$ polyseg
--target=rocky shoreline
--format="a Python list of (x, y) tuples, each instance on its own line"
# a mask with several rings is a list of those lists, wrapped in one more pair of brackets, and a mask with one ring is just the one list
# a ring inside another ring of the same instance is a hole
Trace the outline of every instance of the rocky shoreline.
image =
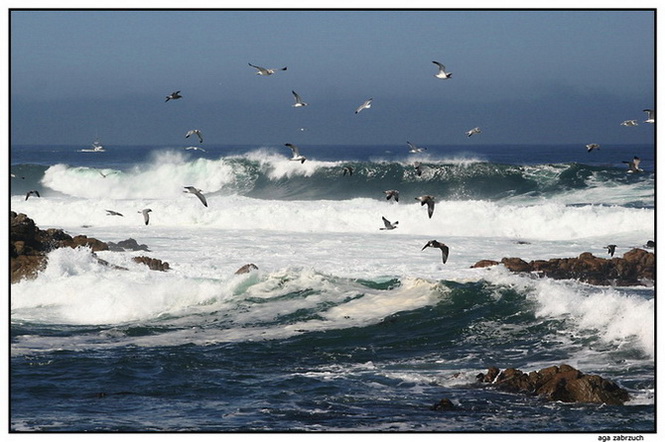
[[(27, 215), (10, 211), (10, 242), (9, 246), (11, 281), (12, 285), (24, 279), (33, 279), (37, 277), (38, 273), (47, 266), (47, 253), (60, 247), (89, 247), (97, 260), (104, 265), (111, 265), (107, 262), (95, 256), (95, 252), (109, 250), (147, 250), (146, 245), (139, 245), (132, 239), (122, 241), (117, 244), (103, 242), (94, 238), (89, 238), (85, 235), (78, 235), (73, 237), (60, 229), (39, 229)], [(169, 270), (169, 264), (160, 260), (143, 256), (132, 258), (136, 262), (146, 264), (150, 269), (164, 271)], [(125, 269), (121, 267), (113, 266), (118, 269)]]
[(582, 253), (576, 258), (558, 258), (547, 260), (535, 260), (528, 262), (516, 257), (504, 257), (501, 261), (487, 260), (478, 261), (472, 268), (479, 268), (497, 265), (501, 264), (512, 272), (523, 273), (531, 273), (538, 276), (544, 276), (554, 279), (572, 279), (594, 285), (611, 286), (635, 286), (639, 285), (652, 286), (655, 279), (655, 254), (642, 249), (636, 248), (625, 253), (621, 258), (616, 257), (609, 259), (597, 257), (588, 252)]

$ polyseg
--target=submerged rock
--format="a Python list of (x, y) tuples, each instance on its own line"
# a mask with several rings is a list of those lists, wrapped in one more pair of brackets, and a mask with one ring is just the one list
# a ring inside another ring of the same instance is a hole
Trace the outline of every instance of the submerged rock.
[(168, 262), (162, 261), (158, 259), (144, 256), (140, 256), (132, 258), (132, 260), (138, 263), (142, 263), (148, 266), (152, 270), (165, 271), (169, 270), (170, 267)]
[(477, 378), (479, 383), (489, 383), (498, 390), (514, 393), (522, 393), (530, 395), (535, 395), (553, 401), (587, 403), (600, 403), (612, 405), (621, 405), (630, 399), (628, 392), (613, 382), (596, 375), (588, 375), (566, 364), (559, 366), (553, 366), (537, 371), (526, 373), (514, 368), (509, 368), (502, 371), (495, 367), (489, 368), (487, 374), (479, 374)]
[[(625, 253), (621, 258), (616, 257), (611, 259), (599, 258), (588, 252), (582, 253), (576, 258), (558, 258), (547, 260), (535, 260), (528, 263), (520, 258), (503, 258), (500, 263), (512, 272), (531, 272), (541, 276), (545, 276), (555, 279), (574, 279), (587, 283), (597, 285), (613, 285), (620, 286), (647, 285), (653, 282), (655, 278), (655, 257), (654, 253), (637, 248)], [(498, 264), (496, 261), (482, 260), (473, 265), (472, 268), (478, 268)]]
[(127, 240), (120, 241), (117, 243), (111, 242), (107, 242), (110, 251), (123, 251), (127, 250), (136, 251), (149, 251), (148, 245), (143, 244), (139, 244), (136, 240), (132, 238), (128, 238)]

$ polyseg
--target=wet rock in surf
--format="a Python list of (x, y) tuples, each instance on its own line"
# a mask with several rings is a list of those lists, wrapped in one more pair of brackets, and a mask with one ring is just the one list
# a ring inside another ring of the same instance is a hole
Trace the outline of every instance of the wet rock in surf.
[(133, 261), (147, 265), (151, 270), (163, 271), (167, 271), (170, 267), (168, 262), (162, 261), (158, 259), (144, 256), (140, 256), (132, 258)]
[(108, 244), (109, 250), (114, 251), (124, 251), (128, 250), (133, 251), (150, 251), (147, 245), (143, 244), (139, 244), (136, 240), (132, 238), (128, 238), (127, 240), (123, 240), (116, 243), (110, 241), (106, 243)]
[(495, 367), (489, 368), (487, 374), (479, 374), (477, 378), (479, 383), (488, 383), (497, 390), (538, 396), (547, 400), (564, 402), (587, 403), (599, 403), (611, 405), (622, 405), (630, 399), (628, 392), (613, 382), (596, 375), (588, 375), (566, 364), (559, 366), (553, 366), (537, 371), (526, 373), (514, 368), (509, 368), (502, 371)]
[[(613, 285), (618, 286), (651, 285), (655, 277), (655, 253), (636, 248), (624, 254), (622, 258), (616, 257), (609, 259), (597, 257), (588, 252), (582, 253), (576, 258), (558, 258), (547, 260), (536, 260), (527, 262), (519, 258), (503, 258), (500, 263), (512, 272), (529, 272), (555, 279), (573, 279), (595, 285)], [(498, 264), (498, 262), (489, 260), (482, 260), (473, 265), (472, 268), (480, 268)]]
[(243, 274), (248, 273), (254, 270), (258, 270), (258, 268), (255, 264), (251, 263), (249, 263), (239, 268), (235, 273), (236, 274)]

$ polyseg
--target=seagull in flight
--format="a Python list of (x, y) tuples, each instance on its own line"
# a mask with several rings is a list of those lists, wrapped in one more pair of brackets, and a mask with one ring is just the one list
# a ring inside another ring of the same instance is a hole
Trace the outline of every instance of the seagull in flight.
[(452, 77), (452, 73), (448, 72), (445, 72), (445, 66), (440, 63), (436, 61), (431, 62), (438, 66), (438, 70), (437, 74), (433, 75), (437, 78), (442, 79), (448, 79)]
[(620, 125), (630, 127), (635, 126), (639, 125), (638, 124), (637, 120), (626, 120), (621, 123), (620, 124)]
[(292, 151), (292, 156), (291, 161), (300, 161), (302, 165), (306, 160), (306, 157), (305, 157), (300, 154), (298, 146), (294, 145), (290, 143), (285, 143), (285, 146), (289, 147)]
[(203, 143), (203, 139), (201, 131), (197, 129), (192, 129), (194, 130), (190, 130), (186, 133), (185, 138), (189, 138), (192, 135), (196, 135), (198, 138), (200, 143)]
[(594, 150), (600, 150), (600, 144), (599, 144), (596, 143), (586, 144), (587, 152), (590, 152)]
[(36, 195), (34, 196), (40, 197), (40, 196), (39, 192), (35, 190), (30, 190), (32, 191), (28, 191), (26, 195), (25, 200), (29, 200), (27, 199), (32, 195)]
[(608, 251), (608, 255), (609, 253), (612, 258), (614, 254), (617, 246), (613, 244), (612, 244), (605, 247)]
[(202, 194), (200, 189), (198, 189), (193, 186), (184, 186), (185, 190), (186, 188), (189, 193), (195, 194), (205, 207), (208, 207), (206, 199), (203, 194)]
[(124, 215), (118, 212), (111, 210), (106, 209), (107, 215), (116, 216), (124, 216)]
[(389, 220), (382, 216), (382, 219), (384, 223), (384, 227), (380, 228), (380, 230), (392, 230), (396, 228), (399, 222), (397, 221), (396, 221), (393, 223), (389, 221)]
[(423, 251), (424, 249), (429, 247), (438, 248), (442, 251), (442, 260), (444, 264), (446, 263), (449, 253), (449, 247), (443, 243), (441, 243), (435, 240), (431, 240), (420, 250)]
[(148, 225), (149, 223), (149, 212), (152, 212), (152, 210), (148, 208), (146, 208), (141, 211), (137, 212), (143, 214), (145, 225)]
[(185, 150), (196, 150), (204, 152), (206, 152), (207, 151), (203, 148), (195, 146), (188, 146), (190, 147), (185, 147)]
[(648, 123), (655, 123), (655, 113), (653, 110), (649, 109), (644, 109), (643, 111), (647, 113), (647, 119), (643, 122)]
[(165, 102), (169, 102), (168, 101), (173, 99), (173, 100), (182, 98), (181, 94), (180, 96), (180, 91), (176, 91), (167, 96)]
[(418, 153), (428, 149), (424, 148), (418, 147), (412, 143), (408, 141), (406, 142), (409, 148), (409, 153)]
[(386, 196), (386, 200), (390, 200), (392, 197), (397, 203), (399, 200), (399, 191), (397, 190), (385, 190), (384, 192)]
[(293, 96), (294, 94), (295, 104), (292, 105), (292, 107), (303, 107), (308, 105), (308, 103), (304, 102), (299, 95), (294, 91), (292, 91)]
[(350, 166), (344, 166), (343, 169), (343, 176), (346, 176), (347, 174), (348, 173), (350, 177), (351, 176), (353, 175), (353, 168)]
[(435, 204), (435, 200), (433, 196), (429, 195), (425, 195), (414, 198), (421, 202), (421, 206), (427, 204), (428, 212), (428, 217), (431, 218), (433, 214)]
[(259, 75), (264, 76), (268, 76), (273, 74), (277, 71), (281, 70), (282, 71), (286, 71), (288, 67), (284, 67), (280, 69), (269, 69), (254, 65), (250, 63), (248, 63), (249, 65), (257, 70), (256, 74)]
[(481, 129), (478, 127), (476, 127), (466, 132), (467, 137), (470, 137), (475, 134), (481, 133)]
[(628, 164), (628, 173), (643, 172), (643, 169), (639, 168), (639, 163), (640, 165), (641, 160), (639, 157), (635, 156), (634, 157), (631, 161), (623, 161), (623, 163)]
[(421, 162), (416, 162), (415, 161), (414, 166), (417, 176), (421, 176), (422, 174), (422, 166)]
[(363, 110), (365, 109), (369, 109), (371, 106), (373, 99), (374, 98), (371, 98), (367, 100), (355, 110), (356, 115), (357, 114)]

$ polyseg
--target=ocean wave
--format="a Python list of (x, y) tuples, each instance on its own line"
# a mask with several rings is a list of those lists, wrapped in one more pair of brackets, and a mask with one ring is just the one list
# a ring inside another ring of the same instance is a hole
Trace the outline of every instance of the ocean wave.
[[(562, 196), (570, 203), (585, 202), (631, 205), (647, 199), (647, 206), (653, 205), (654, 178), (652, 173), (627, 174), (624, 169), (576, 164), (513, 165), (487, 162), (477, 158), (456, 157), (444, 158), (419, 157), (420, 169), (415, 169), (416, 159), (357, 161), (323, 161), (309, 160), (304, 163), (290, 161), (283, 153), (267, 148), (216, 159), (198, 158), (194, 159), (182, 152), (166, 150), (154, 153), (149, 160), (125, 170), (107, 168), (75, 167), (59, 164), (44, 169), (39, 183), (44, 189), (78, 198), (93, 198), (106, 197), (118, 199), (143, 198), (172, 198), (186, 185), (193, 185), (212, 195), (240, 195), (253, 198), (275, 200), (343, 200), (357, 198), (382, 199), (384, 190), (398, 189), (405, 199), (424, 194), (431, 194), (446, 200), (482, 199), (496, 201), (512, 198), (552, 199)], [(343, 173), (346, 166), (353, 168), (353, 175)], [(13, 193), (24, 194), (24, 187)]]

